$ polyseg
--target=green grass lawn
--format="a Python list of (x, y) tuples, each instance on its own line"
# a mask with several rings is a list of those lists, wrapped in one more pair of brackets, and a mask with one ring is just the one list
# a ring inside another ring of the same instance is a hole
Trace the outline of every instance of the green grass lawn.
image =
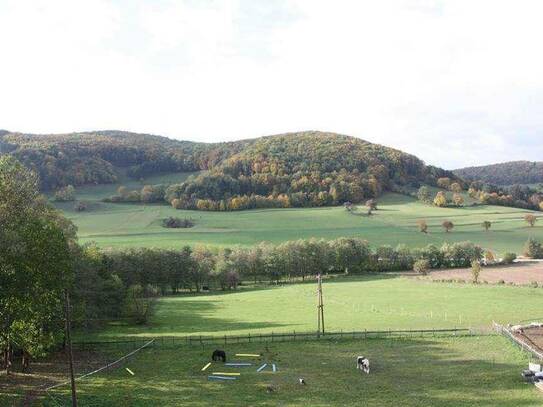
[[(530, 235), (543, 240), (543, 222), (530, 229), (523, 220), (525, 210), (494, 206), (483, 206), (459, 208), (439, 208), (422, 204), (410, 197), (389, 193), (379, 199), (379, 209), (372, 217), (350, 214), (341, 207), (255, 210), (234, 212), (212, 212), (176, 210), (166, 205), (114, 204), (101, 202), (100, 198), (112, 194), (115, 186), (97, 186), (79, 189), (78, 196), (89, 203), (89, 211), (79, 213), (74, 211), (71, 202), (58, 205), (78, 227), (81, 242), (95, 241), (101, 247), (135, 247), (139, 246), (177, 248), (187, 245), (232, 246), (241, 245), (253, 245), (263, 241), (278, 243), (288, 240), (313, 237), (331, 239), (344, 236), (359, 237), (366, 239), (374, 246), (386, 244), (395, 245), (404, 243), (412, 247), (419, 247), (432, 243), (440, 246), (444, 241), (452, 242), (470, 240), (500, 253), (506, 251), (520, 252), (524, 243)], [(169, 216), (193, 218), (197, 226), (189, 229), (167, 229), (161, 226), (161, 220)], [(428, 234), (419, 233), (416, 225), (418, 219), (425, 219), (430, 227)], [(456, 225), (451, 233), (445, 233), (440, 224), (445, 220), (450, 220)], [(480, 225), (486, 219), (493, 223), (490, 231), (485, 232)]]
[[(214, 347), (209, 346), (188, 348), (144, 350), (128, 361), (125, 366), (135, 372), (133, 377), (123, 368), (107, 371), (78, 382), (79, 403), (83, 406), (291, 406), (348, 406), (459, 407), (463, 406), (514, 407), (542, 406), (543, 398), (533, 385), (523, 383), (519, 372), (527, 366), (528, 358), (503, 337), (496, 336), (468, 337), (352, 340), (293, 343), (255, 344), (229, 345), (225, 348), (228, 357), (238, 352), (263, 353), (263, 358), (255, 361), (255, 366), (247, 368), (229, 368), (217, 363), (205, 372), (200, 371), (209, 359)], [(206, 375), (218, 371), (239, 371), (241, 375), (238, 380), (226, 383), (209, 382)], [(68, 387), (51, 392), (56, 401), (50, 398), (44, 401), (46, 406), (69, 405)], [(356, 355), (364, 354), (370, 359), (372, 371), (369, 376), (355, 369)], [(256, 366), (265, 361), (274, 361), (278, 367), (278, 372), (256, 373)], [(302, 386), (297, 383), (299, 377), (303, 377), (308, 385)], [(274, 391), (270, 393), (265, 389), (273, 385)]]
[[(326, 329), (332, 331), (437, 328), (469, 327), (476, 328), (489, 328), (493, 320), (504, 323), (513, 323), (531, 318), (536, 319), (543, 317), (543, 289), (511, 286), (438, 283), (387, 274), (354, 278), (339, 278), (325, 281), (323, 288), (324, 294)], [(149, 324), (144, 326), (116, 323), (96, 332), (77, 332), (77, 339), (90, 340), (120, 339), (125, 337), (244, 334), (250, 333), (308, 331), (316, 330), (316, 285), (312, 282), (259, 289), (250, 289), (243, 291), (196, 295), (184, 295), (160, 298)]]

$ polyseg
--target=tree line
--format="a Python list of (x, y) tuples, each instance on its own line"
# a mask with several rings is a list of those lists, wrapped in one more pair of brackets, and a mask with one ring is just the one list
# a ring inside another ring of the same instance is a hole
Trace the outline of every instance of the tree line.
[(497, 205), (504, 206), (543, 211), (543, 193), (526, 185), (515, 184), (507, 187), (500, 187), (496, 185), (476, 181), (471, 183), (468, 192), (471, 197), (477, 199), (483, 204)]
[[(543, 211), (543, 192), (525, 185), (516, 184), (504, 187), (478, 181), (470, 182), (467, 192), (470, 197), (477, 200), (480, 204), (505, 206), (533, 210)], [(407, 193), (422, 202), (440, 207), (448, 207), (452, 206), (459, 207), (464, 205), (464, 198), (461, 194), (463, 190), (462, 184), (454, 181), (447, 177), (440, 177), (437, 181), (437, 186), (444, 189), (439, 191), (432, 197), (430, 190), (426, 185), (421, 186), (416, 193)], [(452, 197), (448, 194), (452, 193)]]
[(471, 167), (455, 170), (454, 171), (455, 174), (467, 180), (479, 180), (483, 182), (500, 185), (529, 184), (543, 183), (543, 162), (519, 161), (508, 162), (476, 167)]

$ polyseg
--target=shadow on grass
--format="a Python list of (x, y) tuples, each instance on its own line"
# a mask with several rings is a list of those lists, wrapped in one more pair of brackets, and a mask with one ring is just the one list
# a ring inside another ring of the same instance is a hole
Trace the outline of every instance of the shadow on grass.
[(226, 334), (233, 331), (250, 331), (266, 329), (271, 331), (275, 328), (291, 326), (293, 324), (266, 322), (262, 321), (248, 322), (243, 320), (244, 316), (240, 313), (239, 318), (224, 318), (216, 317), (220, 306), (220, 301), (214, 301), (211, 295), (209, 300), (191, 300), (179, 296), (175, 297), (166, 297), (162, 298), (148, 324), (142, 325), (135, 325), (125, 321), (118, 321), (110, 323), (101, 331), (90, 331), (78, 330), (75, 335), (76, 339), (84, 342), (87, 334), (95, 334), (99, 340), (119, 340), (135, 338), (162, 336), (188, 336), (204, 332), (209, 336), (217, 333)]
[[(505, 339), (499, 337), (461, 338), (348, 340), (342, 341), (323, 340), (318, 342), (226, 345), (225, 350), (229, 355), (238, 352), (264, 353), (265, 359), (272, 358), (279, 365), (279, 372), (275, 374), (269, 372), (257, 373), (252, 369), (243, 372), (241, 380), (231, 383), (209, 383), (200, 368), (207, 361), (214, 346), (195, 347), (172, 350), (159, 349), (142, 352), (132, 363), (137, 376), (129, 376), (121, 369), (105, 373), (80, 386), (80, 399), (83, 404), (104, 406), (125, 405), (141, 406), (162, 405), (206, 406), (211, 405), (234, 406), (240, 405), (347, 406), (393, 406), (412, 407), (443, 406), (524, 407), (541, 405), (541, 397), (534, 388), (523, 383), (519, 374), (527, 362), (525, 356), (516, 351)], [(372, 370), (371, 375), (362, 375), (353, 365), (358, 354), (365, 354), (371, 360)], [(297, 377), (304, 377), (307, 386), (298, 386)], [(69, 394), (65, 391), (60, 398), (69, 402)], [(265, 390), (270, 384), (275, 390), (272, 394)]]

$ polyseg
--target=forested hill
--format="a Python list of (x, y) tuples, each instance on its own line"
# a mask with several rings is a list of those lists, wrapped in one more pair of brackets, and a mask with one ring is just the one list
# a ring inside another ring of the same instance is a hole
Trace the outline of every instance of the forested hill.
[(508, 162), (483, 166), (470, 167), (459, 169), (452, 171), (459, 177), (469, 180), (476, 180), (498, 185), (526, 184), (543, 183), (543, 162), (519, 161)]
[(159, 136), (118, 131), (104, 131), (46, 135), (23, 134), (0, 131), (0, 152), (12, 154), (27, 166), (39, 173), (42, 190), (51, 190), (68, 185), (103, 184), (115, 182), (120, 168), (124, 169), (130, 177), (137, 179), (153, 174), (164, 172), (195, 171), (211, 168), (242, 149), (247, 142), (236, 142), (208, 144), (174, 140)]
[[(285, 134), (225, 143), (200, 143), (172, 140), (164, 137), (115, 131), (101, 131), (58, 135), (32, 135), (6, 132), (0, 135), (0, 147), (3, 152), (12, 154), (29, 167), (39, 173), (43, 189), (55, 189), (70, 184), (74, 186), (115, 182), (120, 169), (132, 177), (138, 179), (161, 172), (209, 170), (180, 184), (170, 186), (167, 191), (157, 193), (165, 200), (178, 208), (193, 208), (217, 210), (267, 206), (310, 206), (336, 204), (348, 201), (358, 202), (378, 196), (384, 191), (418, 186), (421, 182), (434, 185), (439, 177), (457, 178), (451, 173), (425, 164), (415, 156), (349, 136), (314, 131)], [(119, 196), (112, 200), (117, 201), (127, 198)]]

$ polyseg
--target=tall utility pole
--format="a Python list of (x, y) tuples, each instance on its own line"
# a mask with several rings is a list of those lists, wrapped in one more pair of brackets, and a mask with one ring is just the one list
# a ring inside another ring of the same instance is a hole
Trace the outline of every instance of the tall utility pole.
[(69, 361), (70, 375), (71, 385), (72, 407), (77, 407), (77, 401), (75, 379), (74, 374), (73, 357), (71, 337), (71, 310), (70, 299), (68, 289), (65, 292), (65, 299), (66, 333), (66, 342)]
[(324, 312), (323, 308), (322, 285), (322, 279), (320, 274), (318, 274), (317, 279), (318, 286), (317, 288), (318, 304), (317, 308), (318, 312), (318, 325), (317, 336), (320, 337), (320, 335), (325, 333), (324, 324)]

